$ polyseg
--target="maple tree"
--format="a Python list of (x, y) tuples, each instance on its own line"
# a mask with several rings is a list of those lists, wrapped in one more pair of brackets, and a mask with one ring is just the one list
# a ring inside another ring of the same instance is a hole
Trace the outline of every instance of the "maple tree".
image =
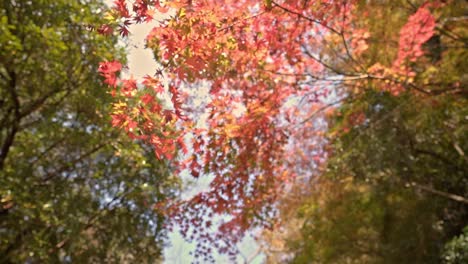
[[(462, 27), (455, 23), (452, 5), (459, 5), (457, 1), (417, 1), (404, 3), (394, 2), (393, 7), (401, 6), (405, 10), (392, 17), (397, 32), (389, 34), (382, 25), (386, 18), (382, 9), (373, 9), (380, 1), (340, 1), (336, 0), (298, 1), (179, 1), (116, 0), (112, 11), (108, 13), (108, 23), (98, 29), (104, 34), (111, 34), (115, 30), (125, 37), (129, 34), (129, 24), (152, 21), (159, 13), (169, 14), (144, 39), (160, 66), (142, 80), (117, 78), (122, 65), (115, 61), (102, 62), (99, 70), (115, 97), (113, 125), (125, 130), (131, 138), (145, 142), (152, 146), (157, 157), (169, 160), (177, 171), (187, 170), (196, 178), (202, 175), (213, 175), (210, 189), (188, 200), (156, 205), (157, 209), (166, 211), (179, 226), (186, 237), (197, 241), (198, 245), (195, 255), (208, 257), (211, 250), (205, 243), (213, 244), (219, 251), (233, 255), (237, 252), (232, 244), (238, 242), (246, 231), (255, 226), (273, 227), (274, 206), (281, 194), (296, 177), (308, 177), (327, 160), (327, 141), (323, 136), (327, 126), (324, 118), (334, 114), (334, 107), (346, 101), (359, 100), (371, 89), (397, 97), (407, 93), (420, 97), (430, 97), (444, 94), (464, 95), (463, 86), (459, 78), (440, 78), (450, 67), (434, 72), (437, 61), (429, 62), (424, 48), (442, 35), (450, 44), (466, 45)], [(368, 122), (364, 111), (356, 109), (345, 116), (336, 136), (347, 134), (354, 127)], [(216, 234), (209, 233), (213, 215), (229, 215), (230, 220), (219, 225)], [(209, 94), (201, 105), (192, 103), (200, 87), (209, 87)], [(170, 102), (163, 102), (164, 93), (170, 94)], [(373, 22), (379, 19), (377, 31)], [(381, 37), (383, 44), (375, 45)]]

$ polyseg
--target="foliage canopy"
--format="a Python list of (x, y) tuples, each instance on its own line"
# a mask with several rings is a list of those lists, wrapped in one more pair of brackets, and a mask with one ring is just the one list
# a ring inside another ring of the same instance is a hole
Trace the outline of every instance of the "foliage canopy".
[[(99, 70), (118, 102), (113, 105), (113, 125), (125, 130), (130, 137), (152, 146), (156, 156), (169, 161), (176, 169), (189, 171), (195, 178), (205, 175), (214, 177), (208, 190), (188, 200), (162, 205), (181, 228), (184, 235), (198, 241), (196, 256), (209, 256), (210, 250), (206, 243), (213, 245), (221, 252), (237, 253), (232, 244), (238, 242), (246, 231), (256, 226), (273, 228), (277, 205), (286, 190), (294, 190), (295, 182), (305, 189), (301, 194), (322, 197), (320, 187), (330, 185), (340, 191), (310, 204), (315, 209), (302, 216), (313, 221), (304, 227), (305, 237), (295, 252), (299, 262), (313, 261), (313, 252), (319, 261), (396, 261), (408, 256), (410, 249), (418, 249), (421, 262), (438, 259), (444, 241), (460, 232), (466, 223), (467, 184), (466, 179), (466, 67), (467, 61), (466, 2), (453, 0), (409, 1), (336, 1), (332, 0), (266, 1), (135, 1), (116, 0), (113, 11), (107, 14), (107, 23), (98, 28), (104, 34), (111, 34), (115, 30), (124, 36), (129, 34), (128, 25), (152, 20), (158, 12), (168, 14), (147, 36), (146, 41), (160, 67), (142, 80), (117, 78), (122, 65), (114, 60), (103, 62)], [(342, 260), (333, 246), (346, 247), (340, 233), (327, 237), (320, 232), (331, 232), (336, 225), (367, 251), (356, 251)], [(229, 221), (220, 224), (215, 234), (211, 233), (212, 215), (230, 215)], [(395, 242), (413, 228), (420, 231), (405, 244)], [(209, 93), (201, 104), (196, 103), (196, 92), (207, 86)], [(337, 209), (336, 224), (326, 217)], [(343, 197), (347, 198), (345, 206), (335, 203)], [(169, 94), (170, 102), (163, 103), (163, 94)], [(424, 221), (415, 221), (414, 216), (424, 216)], [(348, 178), (351, 186), (341, 186)], [(360, 245), (361, 236), (367, 241)]]
[(106, 262), (117, 263), (124, 261), (153, 263), (160, 259), (164, 232), (162, 228), (164, 217), (153, 209), (154, 204), (174, 195), (177, 190), (177, 180), (172, 177), (165, 162), (158, 161), (146, 146), (133, 142), (112, 127), (109, 119), (111, 97), (101, 85), (102, 81), (98, 73), (99, 62), (114, 57), (125, 62), (122, 49), (118, 47), (116, 38), (109, 38), (90, 31), (88, 26), (102, 23), (102, 15), (106, 7), (97, 1), (55, 1), (1, 1), (0, 6), (0, 158), (0, 263)]

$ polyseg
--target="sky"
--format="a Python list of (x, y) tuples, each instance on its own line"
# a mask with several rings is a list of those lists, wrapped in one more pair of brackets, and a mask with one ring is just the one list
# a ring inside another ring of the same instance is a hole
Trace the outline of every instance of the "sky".
[[(130, 28), (130, 34), (128, 39), (121, 43), (126, 47), (128, 61), (126, 75), (132, 76), (137, 80), (148, 74), (153, 75), (158, 65), (154, 60), (151, 50), (145, 49), (144, 40), (146, 36), (153, 27), (157, 25), (157, 21), (149, 24), (132, 25)], [(195, 247), (193, 244), (186, 242), (176, 229), (168, 234), (167, 246), (164, 250), (164, 263), (169, 264), (182, 264), (191, 263), (195, 259), (189, 254)], [(259, 247), (252, 234), (248, 234), (237, 246), (241, 253), (237, 258), (236, 263), (245, 263), (245, 259), (251, 259), (250, 264), (259, 264), (264, 262), (265, 257), (262, 253), (253, 258), (258, 252)], [(208, 186), (210, 177), (201, 177), (197, 180), (182, 195), (185, 197), (189, 197), (197, 193)], [(216, 263), (230, 263), (227, 257), (217, 254), (214, 256)], [(189, 179), (188, 173), (180, 176), (186, 181)], [(114, 0), (106, 0), (103, 2), (111, 6)], [(209, 89), (201, 89), (207, 93)]]

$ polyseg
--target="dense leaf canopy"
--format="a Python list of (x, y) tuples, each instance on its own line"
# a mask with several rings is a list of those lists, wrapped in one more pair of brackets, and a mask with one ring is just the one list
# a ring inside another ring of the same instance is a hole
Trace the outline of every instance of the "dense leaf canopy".
[(165, 163), (157, 160), (148, 148), (130, 140), (111, 127), (108, 103), (111, 97), (101, 85), (102, 80), (98, 72), (99, 62), (111, 58), (116, 58), (125, 61), (122, 49), (118, 47), (116, 38), (104, 37), (91, 30), (91, 26), (101, 23), (106, 6), (96, 1), (7, 1), (0, 2), (0, 240), (0, 263), (48, 263), (63, 262), (86, 263), (120, 263), (124, 261), (153, 263), (161, 258), (162, 242), (165, 234), (162, 228), (164, 217), (152, 209), (155, 203), (175, 195), (177, 180), (172, 178)]
[[(0, 209), (1, 248), (6, 261), (54, 260), (136, 261), (136, 257), (150, 261), (159, 257), (163, 216), (170, 219), (168, 227), (178, 227), (184, 237), (198, 244), (193, 256), (210, 262), (214, 248), (235, 258), (238, 243), (248, 231), (264, 227), (264, 247), (270, 262), (323, 263), (431, 263), (463, 261), (468, 250), (465, 242), (468, 213), (467, 143), (467, 6), (464, 0), (415, 0), (411, 1), (337, 0), (236, 0), (175, 0), (171, 1), (115, 0), (112, 11), (87, 1), (73, 4), (66, 1), (10, 2), (1, 5), (1, 98)], [(159, 65), (140, 80), (120, 75), (126, 64), (116, 46), (116, 36), (129, 36), (131, 24), (148, 22), (158, 20), (144, 41)], [(211, 178), (209, 188), (185, 200), (173, 199), (175, 181), (168, 172)], [(101, 77), (112, 98), (99, 82)]]
[[(206, 243), (232, 255), (236, 253), (234, 245), (246, 231), (256, 226), (274, 228), (276, 216), (289, 216), (288, 195), (294, 196), (295, 204), (311, 208), (305, 215), (303, 234), (291, 254), (299, 263), (320, 262), (398, 262), (404, 259), (424, 263), (439, 260), (443, 244), (466, 225), (467, 184), (466, 179), (466, 74), (467, 62), (466, 1), (329, 1), (209, 1), (134, 1), (116, 0), (113, 12), (108, 14), (104, 34), (111, 34), (114, 29), (123, 36), (129, 35), (129, 24), (152, 20), (159, 12), (167, 14), (146, 38), (147, 47), (152, 49), (160, 66), (142, 80), (116, 78), (121, 65), (114, 61), (104, 62), (100, 71), (119, 103), (114, 105), (113, 124), (128, 132), (129, 136), (152, 146), (156, 156), (168, 160), (179, 170), (187, 170), (196, 178), (206, 174), (214, 177), (208, 190), (191, 199), (167, 205), (185, 237), (198, 240), (197, 256), (208, 256), (211, 250)], [(213, 215), (229, 216), (230, 221), (220, 224), (216, 234), (209, 232)], [(210, 92), (196, 105), (196, 93), (206, 87)], [(164, 92), (172, 98), (168, 104), (162, 102)], [(418, 252), (418, 259), (409, 257), (414, 250)], [(299, 196), (286, 192), (299, 189)], [(179, 148), (185, 155), (175, 156)]]

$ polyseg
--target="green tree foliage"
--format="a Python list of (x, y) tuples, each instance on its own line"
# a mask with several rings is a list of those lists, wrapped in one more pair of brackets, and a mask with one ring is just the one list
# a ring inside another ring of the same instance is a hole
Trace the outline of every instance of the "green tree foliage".
[(165, 219), (152, 208), (154, 204), (175, 194), (177, 182), (169, 175), (167, 164), (156, 160), (151, 150), (133, 142), (112, 128), (108, 116), (110, 97), (102, 87), (102, 82), (97, 69), (99, 62), (114, 58), (123, 58), (123, 51), (116, 47), (116, 38), (101, 36), (89, 29), (87, 25), (98, 25), (106, 7), (101, 2), (88, 0), (76, 1), (59, 0), (49, 1), (20, 1), (8, 0), (0, 2), (0, 209), (0, 263), (52, 263), (56, 262), (95, 263), (120, 263), (124, 261), (153, 263), (160, 258), (164, 233), (161, 228)]
[(449, 242), (446, 245), (444, 251), (443, 259), (442, 259), (444, 263), (450, 264), (455, 263), (464, 263), (468, 262), (468, 228), (465, 228), (463, 233), (459, 236), (454, 238)]
[(318, 190), (309, 199), (307, 203), (300, 208), (299, 213), (307, 219), (302, 228), (300, 239), (293, 240), (289, 245), (295, 253), (292, 263), (437, 263), (441, 232), (433, 228), (432, 224), (436, 219), (434, 213), (437, 207), (432, 202), (420, 197), (410, 190), (381, 184), (377, 186), (356, 182), (350, 177), (339, 181), (321, 182), (318, 187), (328, 190), (327, 194), (322, 194), (323, 190)]
[[(467, 223), (467, 199), (468, 189), (466, 163), (464, 152), (467, 148), (466, 126), (462, 123), (466, 115), (466, 99), (451, 95), (421, 98), (408, 93), (397, 97), (384, 93), (369, 92), (358, 101), (343, 105), (341, 116), (335, 124), (339, 130), (351, 126), (350, 131), (337, 137), (333, 143), (334, 153), (328, 164), (328, 170), (324, 176), (332, 179), (334, 191), (340, 193), (326, 198), (321, 207), (316, 200), (305, 205), (308, 224), (304, 226), (305, 243), (296, 257), (297, 263), (307, 263), (312, 260), (329, 263), (344, 263), (350, 259), (358, 263), (439, 263), (441, 251), (445, 242), (460, 231)], [(349, 124), (356, 121), (356, 112), (367, 117), (359, 124)], [(341, 189), (342, 181), (352, 179), (349, 189)]]
[[(454, 264), (467, 253), (463, 245), (464, 237), (456, 238), (446, 246), (446, 253), (443, 253), (444, 244), (459, 233), (467, 225), (468, 209), (467, 161), (464, 154), (467, 148), (466, 126), (463, 119), (467, 116), (466, 99), (457, 95), (443, 95), (420, 98), (409, 93), (396, 97), (386, 93), (370, 91), (358, 100), (342, 105), (340, 113), (334, 123), (336, 131), (341, 131), (346, 127), (351, 131), (334, 135), (333, 152), (321, 180), (314, 182), (314, 189), (304, 198), (296, 216), (304, 221), (299, 235), (287, 237), (290, 242), (288, 252), (294, 252), (293, 263), (439, 263), (443, 259), (454, 259)], [(356, 112), (367, 117), (359, 123), (355, 123), (358, 118)]]

